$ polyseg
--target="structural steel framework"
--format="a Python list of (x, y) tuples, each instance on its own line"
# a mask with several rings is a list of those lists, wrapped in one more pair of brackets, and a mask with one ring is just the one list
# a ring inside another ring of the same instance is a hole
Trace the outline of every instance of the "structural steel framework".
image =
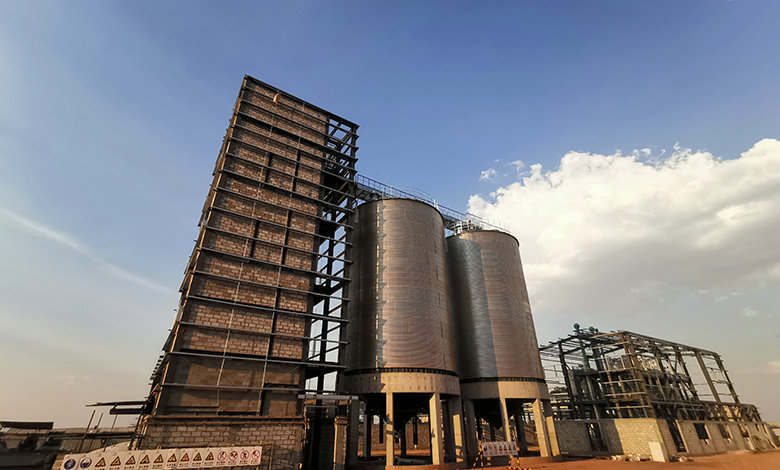
[(756, 406), (741, 403), (719, 355), (714, 352), (627, 331), (600, 333), (596, 330), (582, 330), (576, 327), (574, 334), (540, 348), (550, 390), (554, 412), (558, 419), (649, 418), (672, 420), (702, 420), (748, 422), (761, 422)]
[(340, 358), (343, 342), (340, 331), (348, 299), (350, 218), (355, 205), (356, 124), (246, 75), (214, 169), (214, 179), (203, 209), (199, 235), (185, 273), (177, 317), (152, 377), (151, 416), (253, 415), (275, 417), (302, 416), (298, 396), (308, 385), (321, 392), (325, 386), (324, 376), (343, 367)]

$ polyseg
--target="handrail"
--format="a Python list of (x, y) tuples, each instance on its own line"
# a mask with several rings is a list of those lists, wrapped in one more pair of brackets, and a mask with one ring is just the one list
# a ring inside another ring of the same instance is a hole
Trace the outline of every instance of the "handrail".
[(360, 174), (355, 174), (355, 181), (360, 192), (367, 192), (376, 199), (398, 198), (418, 200), (433, 206), (441, 213), (447, 223), (447, 228), (456, 233), (460, 233), (472, 230), (497, 230), (503, 232), (510, 233), (509, 226), (503, 223), (485, 219), (470, 213), (464, 213), (439, 204), (429, 195), (421, 191), (411, 190), (402, 190), (380, 182)]

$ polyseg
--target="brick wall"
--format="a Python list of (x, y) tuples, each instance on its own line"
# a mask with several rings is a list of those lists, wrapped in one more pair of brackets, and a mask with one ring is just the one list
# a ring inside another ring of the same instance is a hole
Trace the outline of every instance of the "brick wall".
[[(770, 438), (766, 432), (763, 423), (746, 423), (742, 424), (727, 422), (703, 421), (679, 421), (678, 423), (689, 454), (694, 455), (712, 454), (736, 450), (750, 449), (750, 440), (756, 450), (765, 450), (773, 448)], [(703, 423), (710, 438), (706, 439), (700, 439), (695, 430), (694, 423)], [(730, 438), (723, 438), (717, 424), (723, 425), (727, 430)], [(749, 437), (743, 437), (742, 429), (747, 431)]]
[(591, 446), (588, 430), (588, 423), (594, 423), (598, 425), (607, 452), (615, 455), (630, 454), (650, 456), (649, 442), (664, 442), (658, 420), (646, 418), (635, 418), (633, 419), (573, 420), (555, 420), (555, 433), (560, 451), (572, 454), (587, 455), (594, 452)]
[(212, 420), (151, 420), (145, 424), (148, 425), (144, 438), (141, 442), (140, 449), (154, 449), (160, 447), (190, 447), (253, 446), (263, 444), (263, 457), (259, 468), (277, 470), (287, 470), (298, 467), (301, 456), (301, 445), (304, 427), (303, 422), (280, 422), (268, 421), (264, 422), (250, 421), (231, 423), (216, 423)]
[[(599, 423), (603, 440), (611, 454), (630, 454), (650, 456), (649, 442), (662, 442), (670, 455), (699, 455), (719, 453), (749, 448), (738, 424), (731, 422), (703, 421), (676, 421), (686, 447), (686, 452), (678, 452), (666, 421), (647, 418), (635, 418), (631, 419), (597, 420), (554, 420), (555, 435), (560, 451), (575, 454), (591, 454), (592, 450), (588, 435), (587, 422)], [(757, 447), (770, 448), (769, 438), (760, 423), (743, 424)], [(700, 439), (695, 428), (694, 423), (703, 423), (708, 434), (708, 439)], [(723, 425), (730, 437), (724, 439), (718, 426)]]
[[(317, 245), (318, 218), (324, 203), (319, 202), (325, 158), (322, 148), (328, 129), (329, 114), (248, 78), (244, 82), (214, 170), (214, 178), (203, 208), (198, 238), (183, 281), (179, 312), (160, 372), (154, 377), (153, 391), (158, 395), (154, 410), (146, 421), (144, 446), (216, 445), (236, 439), (270, 441), (281, 437), (280, 448), (299, 453), (300, 439), (299, 425), (265, 424), (227, 424), (241, 414), (279, 418), (301, 418), (301, 406), (296, 396), (303, 382), (301, 361), (306, 360), (308, 319), (299, 313), (310, 313)], [(193, 434), (192, 423), (174, 424), (160, 417), (183, 419), (211, 416)], [(296, 466), (300, 456), (289, 455), (286, 461)]]
[(591, 450), (590, 441), (588, 435), (587, 425), (584, 421), (566, 420), (554, 420), (554, 426), (550, 428), (553, 433), (551, 440), (555, 441), (557, 438), (558, 447), (560, 452), (576, 455), (590, 454)]

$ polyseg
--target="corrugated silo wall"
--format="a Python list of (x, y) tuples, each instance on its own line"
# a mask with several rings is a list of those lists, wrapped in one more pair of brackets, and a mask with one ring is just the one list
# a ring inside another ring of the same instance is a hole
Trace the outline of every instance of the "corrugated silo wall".
[(443, 220), (436, 208), (418, 201), (403, 199), (388, 199), (364, 204), (357, 208), (353, 242), (354, 263), (351, 277), (349, 315), (350, 319), (346, 363), (350, 371), (367, 372), (371, 370), (401, 368), (431, 369), (455, 372), (454, 347), (449, 298)]
[(517, 240), (509, 234), (496, 231), (471, 231), (448, 237), (448, 262), (451, 280), (454, 318), (457, 333), (458, 369), (461, 380), (501, 378), (525, 378), (544, 379)]

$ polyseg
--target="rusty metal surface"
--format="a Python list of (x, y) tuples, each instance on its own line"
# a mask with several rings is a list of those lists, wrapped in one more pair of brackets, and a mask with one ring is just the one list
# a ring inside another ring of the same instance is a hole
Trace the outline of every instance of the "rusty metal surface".
[(455, 363), (449, 298), (443, 221), (436, 209), (422, 202), (404, 199), (388, 199), (365, 203), (357, 209), (354, 222), (353, 243), (354, 264), (351, 273), (348, 338), (346, 361), (349, 370), (384, 368), (422, 368), (455, 371)]
[(544, 378), (538, 350), (538, 346), (517, 241), (511, 235), (494, 231), (473, 231), (451, 236), (447, 238), (453, 310), (458, 354), (458, 370), (461, 379), (508, 377)]

